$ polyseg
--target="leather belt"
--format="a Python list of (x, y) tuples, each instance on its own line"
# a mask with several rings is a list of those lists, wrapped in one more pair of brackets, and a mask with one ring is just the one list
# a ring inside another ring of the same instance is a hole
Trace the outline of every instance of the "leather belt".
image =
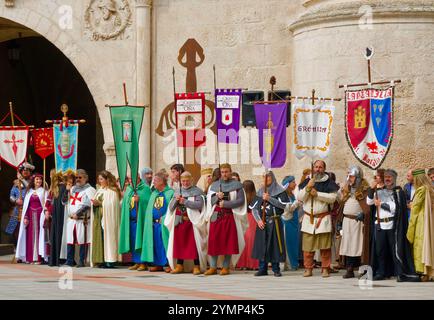
[(395, 217), (394, 216), (392, 217), (388, 217), (377, 220), (377, 221), (382, 222), (390, 222), (394, 221)]
[[(319, 228), (319, 227), (321, 223), (323, 218), (331, 214), (331, 213), (327, 211), (328, 212), (318, 213), (314, 214), (314, 218), (316, 218), (318, 219), (316, 225), (315, 224), (315, 229)], [(306, 212), (304, 213), (308, 216), (310, 216), (310, 213)]]
[(343, 216), (346, 218), (354, 220), (356, 220), (357, 216), (352, 215), (348, 215), (344, 214)]

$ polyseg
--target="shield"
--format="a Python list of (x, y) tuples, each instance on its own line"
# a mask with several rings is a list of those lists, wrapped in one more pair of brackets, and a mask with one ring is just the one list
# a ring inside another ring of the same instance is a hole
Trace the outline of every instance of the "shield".
[(348, 143), (353, 153), (360, 162), (366, 166), (374, 170), (381, 166), (390, 148), (393, 131), (393, 86), (385, 89), (377, 89), (373, 88), (351, 91), (346, 91), (345, 96), (346, 101), (345, 106), (345, 130)]
[(222, 113), (221, 116), (222, 116), (221, 120), (224, 125), (228, 126), (232, 124), (233, 120), (233, 111), (230, 109), (222, 109)]

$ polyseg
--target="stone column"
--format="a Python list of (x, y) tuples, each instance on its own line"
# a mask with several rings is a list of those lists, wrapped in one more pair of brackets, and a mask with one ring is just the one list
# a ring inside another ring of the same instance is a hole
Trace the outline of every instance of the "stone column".
[(145, 109), (145, 111), (139, 144), (140, 159), (139, 166), (139, 170), (146, 166), (151, 166), (151, 140), (150, 131), (151, 125), (150, 120), (151, 86), (151, 50), (152, 0), (136, 0), (136, 103), (139, 105), (148, 105), (149, 107)]

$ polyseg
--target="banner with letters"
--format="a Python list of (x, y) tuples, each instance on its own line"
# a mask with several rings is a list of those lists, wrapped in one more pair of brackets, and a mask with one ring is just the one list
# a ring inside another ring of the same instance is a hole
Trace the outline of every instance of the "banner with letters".
[(205, 130), (205, 93), (175, 93), (175, 112), (176, 118), (177, 140), (178, 147), (199, 147), (204, 145), (206, 141)]
[(43, 159), (47, 158), (49, 156), (54, 153), (54, 146), (53, 128), (40, 128), (31, 130), (32, 134), (35, 153)]
[(312, 158), (326, 158), (330, 151), (335, 108), (333, 102), (327, 102), (319, 101), (319, 103), (315, 105), (303, 102), (295, 101), (293, 108), (294, 130), (294, 154), (299, 160), (305, 156)]
[(355, 157), (363, 164), (374, 170), (381, 166), (390, 148), (393, 136), (393, 108), (394, 86), (381, 89), (371, 88), (367, 88), (359, 90), (347, 90), (345, 93), (345, 130), (347, 141)]
[(216, 89), (215, 93), (216, 117), (218, 140), (219, 143), (229, 143), (238, 144), (239, 139), (240, 117), (240, 109), (242, 90), (240, 89)]

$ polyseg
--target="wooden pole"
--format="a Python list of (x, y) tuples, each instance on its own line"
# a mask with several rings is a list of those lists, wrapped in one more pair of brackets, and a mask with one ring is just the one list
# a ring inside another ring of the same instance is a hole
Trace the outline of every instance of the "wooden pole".
[(316, 104), (315, 103), (315, 89), (312, 89), (312, 98), (311, 96), (312, 101), (312, 105)]
[[(339, 84), (339, 88), (350, 87), (354, 87), (365, 86), (369, 84), (367, 83), (355, 83), (357, 84), (340, 85)], [(391, 83), (391, 81), (381, 81), (377, 82), (372, 82), (371, 85), (378, 85)], [(395, 80), (392, 81), (395, 83), (401, 83), (401, 80), (399, 79)]]
[(367, 60), (368, 64), (368, 83), (371, 83), (371, 63), (370, 59)]
[(126, 85), (124, 81), (123, 85), (123, 89), (124, 95), (125, 105), (128, 105), (128, 101), (127, 96)]
[(12, 102), (9, 102), (10, 111), (11, 119), (12, 126), (15, 126), (14, 122), (14, 118), (13, 107)]

